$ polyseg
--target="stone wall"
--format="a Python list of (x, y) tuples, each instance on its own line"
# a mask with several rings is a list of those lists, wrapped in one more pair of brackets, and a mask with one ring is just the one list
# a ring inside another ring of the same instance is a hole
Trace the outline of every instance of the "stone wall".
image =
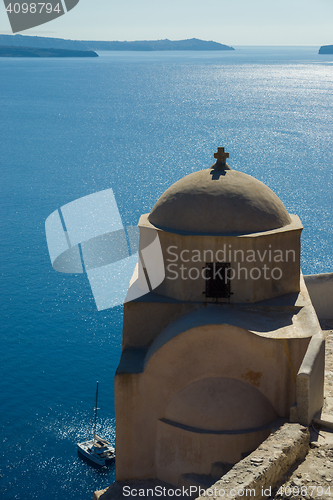
[(316, 312), (319, 319), (332, 319), (333, 313), (333, 273), (327, 273), (323, 274), (309, 275), (304, 276), (305, 282), (311, 299)]

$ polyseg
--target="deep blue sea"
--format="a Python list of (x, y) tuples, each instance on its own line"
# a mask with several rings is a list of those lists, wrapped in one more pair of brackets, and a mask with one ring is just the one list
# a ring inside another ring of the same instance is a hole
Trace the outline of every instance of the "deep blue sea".
[(75, 199), (108, 188), (113, 189), (125, 225), (136, 225), (140, 214), (148, 212), (165, 189), (184, 175), (211, 166), (217, 146), (224, 146), (230, 154), (229, 166), (255, 176), (278, 193), (290, 213), (298, 213), (304, 225), (302, 240), (302, 269), (305, 274), (332, 272), (333, 155), (333, 56), (317, 55), (318, 47), (238, 47), (232, 52), (100, 53), (99, 59), (0, 59), (0, 220), (1, 242), (0, 271), (1, 280), (0, 417), (0, 500), (91, 500), (94, 490), (107, 487), (114, 480), (114, 468), (97, 470), (78, 459), (75, 442), (85, 437), (94, 398), (96, 381), (100, 382), (100, 416), (104, 435), (115, 441), (113, 378), (121, 348), (122, 308), (97, 312), (86, 276), (55, 273), (50, 263), (44, 232), (45, 219), (56, 209)]

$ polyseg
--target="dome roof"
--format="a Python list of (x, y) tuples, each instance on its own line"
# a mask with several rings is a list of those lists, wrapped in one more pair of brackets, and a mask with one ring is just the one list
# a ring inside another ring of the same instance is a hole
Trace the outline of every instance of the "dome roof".
[(175, 183), (165, 191), (156, 203), (148, 217), (151, 224), (164, 230), (194, 233), (215, 234), (260, 232), (280, 228), (291, 223), (291, 219), (285, 207), (277, 195), (262, 182), (242, 172), (231, 170), (227, 164), (217, 161), (211, 168), (190, 174)]

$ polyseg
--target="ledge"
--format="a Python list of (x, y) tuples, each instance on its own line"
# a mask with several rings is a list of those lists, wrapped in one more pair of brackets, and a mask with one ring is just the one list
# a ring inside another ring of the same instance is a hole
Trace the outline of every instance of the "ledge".
[(218, 481), (205, 491), (204, 495), (197, 497), (197, 500), (215, 500), (220, 497), (214, 494), (214, 488), (218, 493), (221, 489), (225, 491), (223, 498), (230, 500), (239, 500), (246, 497), (245, 492), (252, 490), (251, 498), (260, 499), (269, 496), (263, 494), (264, 491), (274, 487), (294, 463), (304, 458), (308, 452), (310, 435), (309, 430), (299, 424), (293, 424), (287, 423), (272, 434), (252, 453), (247, 457), (239, 462), (226, 474)]

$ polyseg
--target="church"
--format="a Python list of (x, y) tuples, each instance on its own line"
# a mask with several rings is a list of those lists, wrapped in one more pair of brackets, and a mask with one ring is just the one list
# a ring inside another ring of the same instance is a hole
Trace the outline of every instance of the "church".
[[(155, 478), (177, 486), (184, 474), (209, 474), (215, 462), (234, 464), (257, 448), (281, 419), (293, 421), (308, 425), (323, 403), (324, 359), (324, 339), (300, 269), (301, 237), (302, 225), (298, 215), (289, 214), (279, 197), (266, 185), (247, 174), (231, 169), (226, 161), (230, 155), (218, 147), (213, 166), (183, 177), (166, 190), (149, 213), (140, 217), (139, 261), (129, 285), (128, 300), (124, 306), (122, 354), (115, 378), (116, 445), (116, 480)], [(158, 237), (161, 259), (150, 258), (146, 250)]]

